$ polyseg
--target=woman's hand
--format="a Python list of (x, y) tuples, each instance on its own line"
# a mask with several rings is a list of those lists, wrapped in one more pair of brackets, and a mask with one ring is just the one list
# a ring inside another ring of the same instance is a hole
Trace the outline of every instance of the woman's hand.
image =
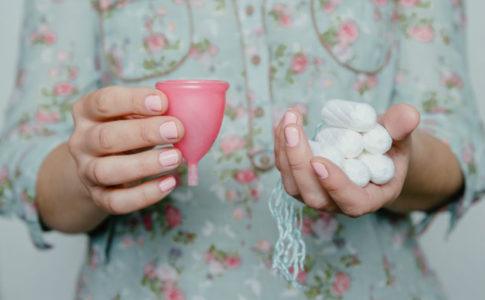
[(349, 216), (356, 217), (373, 212), (395, 201), (400, 195), (406, 180), (411, 159), (413, 140), (413, 132), (419, 124), (419, 114), (415, 108), (404, 104), (392, 106), (380, 119), (380, 123), (387, 129), (393, 139), (392, 149), (387, 153), (394, 161), (396, 171), (393, 179), (385, 185), (377, 185), (370, 183), (362, 188), (353, 183), (340, 168), (325, 158), (313, 156), (306, 137), (302, 127), (302, 117), (297, 110), (293, 109), (287, 112), (276, 129), (275, 153), (277, 166), (281, 173), (284, 186), (287, 193), (301, 200), (310, 207), (331, 212), (340, 212)]
[[(168, 103), (164, 94), (155, 89), (141, 88), (107, 87), (94, 92), (82, 98), (74, 104), (72, 112), (75, 124), (74, 131), (67, 144), (53, 151), (45, 161), (38, 182), (38, 202), (42, 216), (45, 222), (56, 229), (72, 232), (94, 227), (108, 214), (126, 214), (149, 206), (161, 200), (173, 190), (176, 184), (175, 178), (168, 174), (176, 169), (182, 161), (181, 153), (170, 145), (180, 140), (184, 134), (184, 129), (180, 121), (173, 117), (162, 115), (167, 109)], [(81, 222), (80, 216), (95, 221), (88, 224)], [(155, 149), (156, 145), (167, 145), (162, 149)], [(62, 215), (71, 215), (71, 220), (62, 217)], [(140, 181), (154, 176), (159, 178)]]

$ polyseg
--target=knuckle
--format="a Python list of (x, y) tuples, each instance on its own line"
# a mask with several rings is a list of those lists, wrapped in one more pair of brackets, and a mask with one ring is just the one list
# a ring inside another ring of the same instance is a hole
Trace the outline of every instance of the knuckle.
[(314, 209), (319, 210), (324, 209), (326, 204), (326, 201), (317, 195), (313, 193), (309, 194), (304, 196), (304, 201), (306, 205)]
[(99, 147), (104, 150), (111, 150), (113, 147), (113, 143), (111, 137), (109, 133), (109, 128), (106, 128), (108, 127), (102, 125), (98, 125), (97, 128), (96, 132), (97, 140)]
[(102, 197), (102, 201), (104, 209), (109, 213), (113, 215), (118, 215), (123, 214), (123, 212), (121, 208), (116, 204), (119, 202), (115, 193), (111, 192), (105, 192)]
[(308, 164), (303, 161), (298, 159), (299, 160), (290, 160), (289, 159), (288, 164), (290, 168), (291, 169), (295, 171), (302, 171), (306, 169)]
[(95, 184), (102, 185), (106, 182), (107, 177), (108, 179), (108, 175), (106, 171), (99, 162), (98, 160), (92, 160), (89, 164), (88, 170), (89, 177)]
[(146, 206), (147, 204), (151, 202), (151, 198), (147, 190), (148, 189), (143, 188), (141, 191), (141, 194), (139, 198), (138, 199), (139, 202), (137, 203), (139, 208), (142, 208)]
[(354, 205), (348, 205), (350, 206), (343, 207), (341, 208), (343, 213), (348, 216), (353, 218), (357, 218), (362, 216), (366, 214), (366, 212), (361, 207)]
[(149, 145), (156, 145), (160, 143), (161, 141), (161, 137), (157, 130), (153, 130), (148, 122), (142, 121), (141, 122), (139, 127), (140, 135), (140, 136), (143, 142)]
[(284, 185), (284, 189), (287, 194), (294, 198), (297, 198), (299, 196), (298, 191), (294, 190), (296, 189), (289, 188), (285, 183)]
[(109, 111), (110, 107), (109, 103), (110, 95), (107, 91), (109, 90), (101, 90), (97, 96), (98, 97), (94, 97), (93, 104), (93, 108), (97, 114), (102, 115), (106, 115)]

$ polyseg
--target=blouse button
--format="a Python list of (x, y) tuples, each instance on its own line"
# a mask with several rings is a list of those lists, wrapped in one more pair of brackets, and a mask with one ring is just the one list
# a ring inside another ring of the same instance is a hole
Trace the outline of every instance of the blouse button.
[(253, 166), (257, 169), (261, 171), (268, 171), (272, 169), (275, 165), (274, 154), (272, 150), (266, 149), (262, 149), (264, 150), (258, 150), (250, 155), (250, 159)]
[(252, 5), (248, 5), (246, 8), (246, 13), (249, 17), (250, 16), (254, 13), (254, 7)]

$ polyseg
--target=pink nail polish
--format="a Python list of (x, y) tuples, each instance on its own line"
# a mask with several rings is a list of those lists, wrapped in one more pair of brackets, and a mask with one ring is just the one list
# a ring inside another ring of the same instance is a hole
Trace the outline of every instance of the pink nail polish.
[(294, 147), (298, 145), (299, 141), (299, 133), (297, 128), (293, 127), (287, 127), (284, 132), (287, 145), (291, 147)]
[(164, 138), (167, 140), (172, 140), (177, 139), (178, 135), (178, 130), (176, 125), (175, 122), (171, 121), (169, 122), (163, 123), (160, 128), (160, 132), (163, 138)]
[(284, 116), (284, 126), (286, 126), (290, 124), (296, 124), (298, 119), (296, 115), (292, 112), (286, 112)]
[(163, 180), (159, 183), (159, 187), (162, 192), (167, 192), (173, 189), (176, 185), (176, 180), (172, 177), (170, 177)]
[(159, 160), (162, 166), (167, 167), (173, 166), (179, 163), (179, 155), (177, 151), (173, 150), (169, 150), (167, 151), (163, 151), (159, 156)]
[(328, 172), (326, 168), (323, 164), (315, 162), (312, 162), (311, 165), (315, 172), (321, 179), (325, 179), (329, 176)]
[(162, 102), (161, 98), (157, 95), (151, 95), (145, 98), (145, 105), (148, 110), (155, 112), (160, 112), (162, 109)]

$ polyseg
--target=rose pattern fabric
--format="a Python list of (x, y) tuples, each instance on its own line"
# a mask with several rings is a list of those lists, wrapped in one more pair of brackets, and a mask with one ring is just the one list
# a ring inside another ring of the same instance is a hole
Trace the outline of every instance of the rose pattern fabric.
[(34, 243), (41, 248), (48, 248), (35, 208), (35, 181), (41, 161), (56, 146), (66, 140), (72, 130), (70, 107), (79, 96), (106, 85), (153, 85), (156, 81), (180, 77), (225, 79), (231, 83), (221, 134), (208, 156), (201, 163), (201, 185), (195, 188), (180, 187), (168, 198), (149, 208), (126, 216), (111, 217), (90, 235), (89, 253), (79, 279), (78, 299), (431, 299), (446, 299), (417, 242), (415, 234), (429, 224), (435, 214), (429, 214), (417, 225), (407, 217), (397, 217), (381, 212), (354, 219), (304, 208), (302, 229), (308, 248), (305, 269), (297, 275), (302, 289), (291, 287), (270, 269), (277, 232), (269, 213), (266, 200), (279, 175), (272, 164), (272, 128), (289, 106), (295, 106), (303, 113), (309, 135), (318, 121), (318, 113), (325, 100), (337, 97), (372, 103), (380, 112), (393, 103), (406, 102), (416, 106), (422, 113), (422, 127), (447, 142), (460, 161), (467, 182), (463, 193), (442, 210), (450, 212), (452, 226), (483, 193), (484, 186), (482, 129), (477, 117), (463, 55), (465, 17), (462, 2), (454, 0), (308, 0), (290, 1), (222, 0), (39, 0), (26, 2), (26, 16), (16, 88), (12, 96), (0, 142), (0, 213), (21, 217), (29, 227)]

